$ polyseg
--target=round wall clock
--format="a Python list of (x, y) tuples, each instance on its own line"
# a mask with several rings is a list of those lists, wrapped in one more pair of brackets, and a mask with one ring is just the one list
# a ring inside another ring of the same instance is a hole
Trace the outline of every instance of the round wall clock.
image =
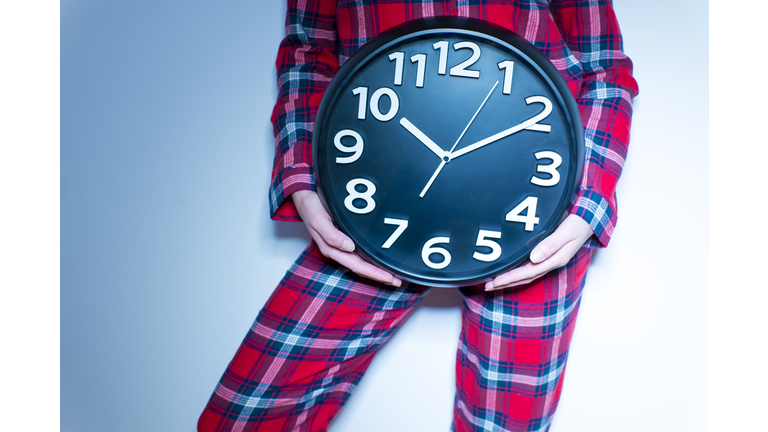
[(382, 33), (360, 48), (340, 69), (324, 94), (316, 119), (313, 135), (313, 164), (319, 196), (338, 228), (352, 238), (363, 257), (407, 280), (435, 286), (462, 286), (482, 282), (525, 261), (533, 247), (558, 226), (575, 194), (581, 176), (584, 154), (583, 133), (577, 104), (558, 71), (541, 52), (514, 32), (479, 20), (449, 17), (411, 21)]

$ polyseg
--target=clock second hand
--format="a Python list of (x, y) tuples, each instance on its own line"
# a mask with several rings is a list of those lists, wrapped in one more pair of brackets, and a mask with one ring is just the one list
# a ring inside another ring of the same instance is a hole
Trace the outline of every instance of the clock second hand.
[(451, 160), (450, 155), (456, 147), (483, 107), (498, 84), (499, 82), (498, 79), (467, 125), (460, 135), (450, 151), (448, 151), (446, 156), (443, 156), (443, 160), (434, 173), (420, 194), (420, 198), (423, 198), (426, 193), (436, 178), (447, 162)]

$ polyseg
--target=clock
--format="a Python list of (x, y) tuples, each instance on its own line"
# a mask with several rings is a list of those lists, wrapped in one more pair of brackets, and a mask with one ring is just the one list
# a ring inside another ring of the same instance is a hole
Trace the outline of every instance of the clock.
[(313, 132), (313, 165), (318, 193), (335, 224), (354, 241), (361, 256), (409, 281), (435, 286), (452, 287), (481, 283), (526, 261), (534, 245), (553, 232), (565, 216), (580, 181), (584, 155), (584, 141), (578, 106), (560, 73), (540, 51), (516, 33), (480, 20), (454, 17), (414, 20), (380, 33), (364, 45), (342, 66), (326, 90), (318, 110)]

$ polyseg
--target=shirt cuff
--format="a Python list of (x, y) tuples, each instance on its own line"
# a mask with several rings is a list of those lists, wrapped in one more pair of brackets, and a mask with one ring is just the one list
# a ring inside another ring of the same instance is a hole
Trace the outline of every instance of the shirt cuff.
[(600, 191), (593, 189), (581, 189), (578, 194), (570, 213), (578, 216), (585, 220), (590, 226), (598, 240), (600, 247), (606, 247), (613, 233), (617, 220), (615, 197), (611, 200), (607, 199)]
[(295, 222), (302, 221), (297, 212), (292, 200), (287, 198), (293, 193), (300, 190), (308, 190), (315, 191), (315, 183), (311, 168), (308, 164), (298, 164), (284, 169), (273, 176), (269, 191), (270, 203), (270, 215), (273, 220)]

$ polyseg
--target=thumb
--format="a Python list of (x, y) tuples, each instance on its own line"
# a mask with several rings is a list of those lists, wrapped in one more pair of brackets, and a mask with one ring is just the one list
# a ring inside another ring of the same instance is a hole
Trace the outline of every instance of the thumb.
[(557, 233), (557, 231), (551, 235), (543, 240), (531, 251), (530, 256), (530, 261), (535, 264), (537, 264), (549, 258), (561, 248), (562, 244), (558, 242), (553, 238)]
[(350, 238), (337, 229), (333, 224), (330, 217), (322, 205), (318, 196), (315, 192), (307, 191), (298, 191), (293, 193), (294, 201), (298, 212), (304, 222), (310, 230), (310, 234), (314, 231), (320, 238), (313, 237), (316, 241), (321, 240), (331, 247), (347, 252), (352, 252), (355, 248), (354, 244)]
[(569, 215), (558, 227), (554, 232), (539, 243), (531, 252), (530, 257), (530, 261), (535, 264), (539, 263), (549, 258), (557, 252), (569, 242), (578, 237), (579, 229), (581, 224), (587, 224), (577, 216)]

